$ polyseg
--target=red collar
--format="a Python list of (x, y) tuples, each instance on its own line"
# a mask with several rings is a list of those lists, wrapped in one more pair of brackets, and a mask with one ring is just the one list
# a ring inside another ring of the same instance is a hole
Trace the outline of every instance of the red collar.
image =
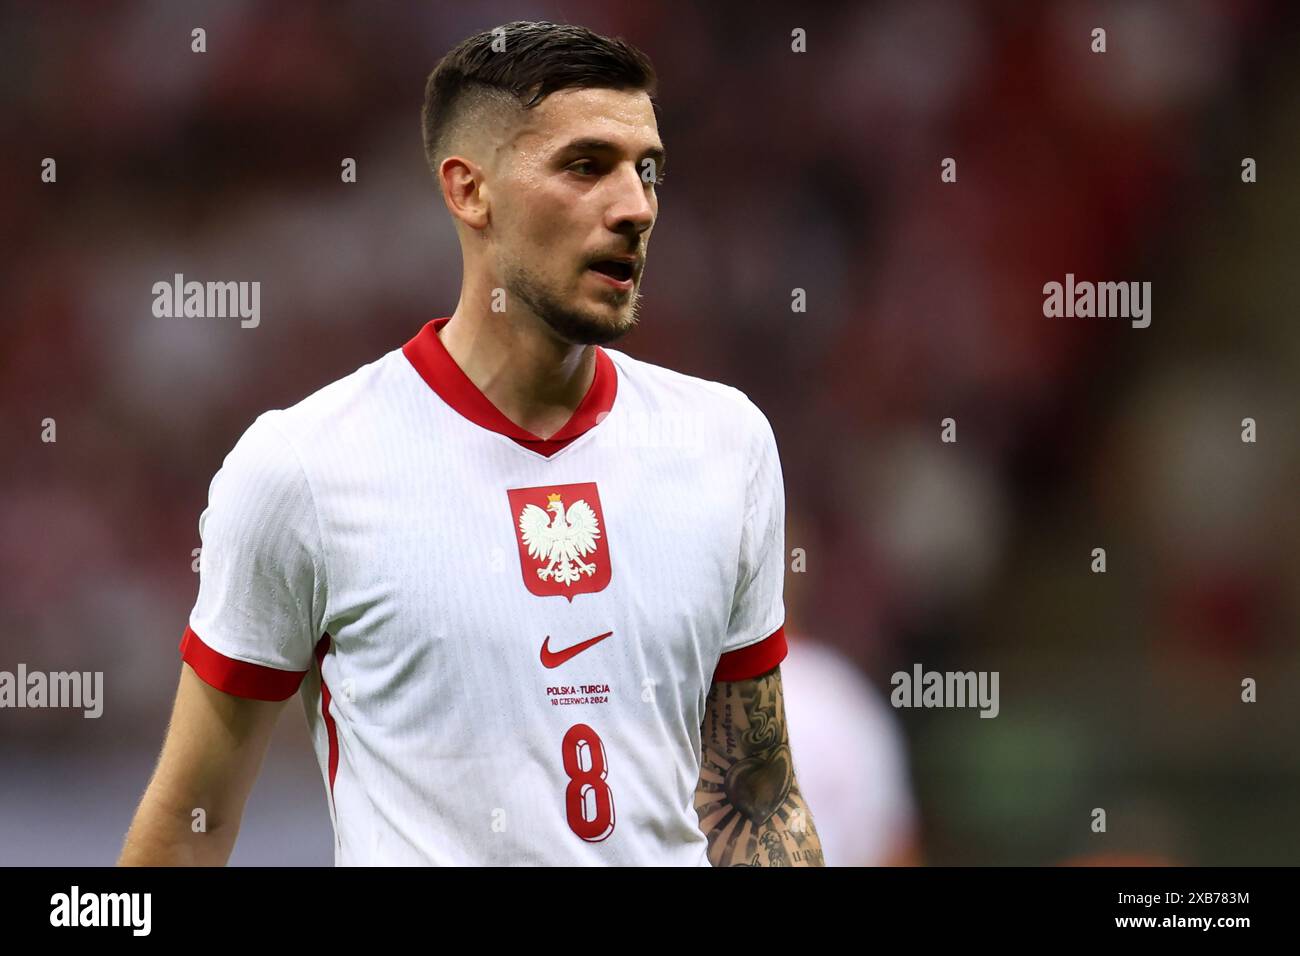
[(612, 408), (617, 389), (617, 373), (613, 362), (600, 347), (596, 346), (596, 368), (591, 386), (568, 422), (550, 438), (543, 439), (518, 426), (496, 408), (468, 377), (446, 350), (437, 333), (451, 318), (443, 317), (428, 322), (402, 349), (404, 355), (429, 386), (455, 411), (478, 426), (506, 436), (523, 446), (548, 457), (563, 448), (602, 421)]

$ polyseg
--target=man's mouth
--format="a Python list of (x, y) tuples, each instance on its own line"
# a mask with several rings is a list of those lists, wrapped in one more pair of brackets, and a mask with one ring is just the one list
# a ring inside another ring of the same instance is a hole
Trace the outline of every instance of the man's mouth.
[(610, 277), (620, 282), (630, 281), (635, 275), (635, 262), (631, 260), (615, 259), (603, 259), (591, 264), (588, 268)]

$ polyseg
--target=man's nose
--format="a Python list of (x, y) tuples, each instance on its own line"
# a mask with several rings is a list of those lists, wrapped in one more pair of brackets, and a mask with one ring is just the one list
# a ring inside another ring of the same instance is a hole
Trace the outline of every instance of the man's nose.
[(607, 211), (607, 225), (611, 230), (621, 232), (633, 229), (638, 234), (650, 228), (654, 223), (656, 211), (651, 199), (650, 185), (644, 181), (633, 165), (621, 169), (615, 188), (617, 195)]

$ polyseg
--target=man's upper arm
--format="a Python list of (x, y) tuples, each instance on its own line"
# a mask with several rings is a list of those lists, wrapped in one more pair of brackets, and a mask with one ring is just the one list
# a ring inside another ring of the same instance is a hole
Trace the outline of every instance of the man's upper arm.
[[(721, 775), (720, 786), (709, 790), (727, 797), (740, 795), (743, 809), (754, 810), (749, 818), (766, 820), (788, 793), (794, 779), (792, 762), (788, 759), (789, 747), (779, 666), (755, 677), (733, 681), (714, 680), (707, 696), (702, 734), (703, 762), (701, 784), (709, 774)], [(743, 767), (738, 771), (732, 768), (744, 760), (755, 766), (759, 759), (770, 765), (779, 767), (783, 772), (765, 774), (761, 778), (749, 779)], [(754, 805), (751, 797), (763, 797), (761, 805)]]
[(779, 666), (755, 677), (734, 681), (714, 681), (707, 696), (702, 736), (701, 772), (694, 803), (710, 845), (709, 856), (714, 865), (791, 865), (794, 854), (820, 851), (809, 811), (798, 789), (789, 742)]
[(198, 865), (227, 863), (244, 808), (285, 701), (267, 701), (230, 695), (203, 681), (188, 664), (182, 664), (179, 684), (161, 756), (126, 839), (118, 862), (123, 865)]
[(183, 664), (172, 715), (153, 785), (166, 804), (187, 813), (202, 809), (209, 828), (237, 821), (267, 749), (276, 722), (286, 701), (268, 701), (236, 696), (217, 689), (200, 679), (188, 664)]

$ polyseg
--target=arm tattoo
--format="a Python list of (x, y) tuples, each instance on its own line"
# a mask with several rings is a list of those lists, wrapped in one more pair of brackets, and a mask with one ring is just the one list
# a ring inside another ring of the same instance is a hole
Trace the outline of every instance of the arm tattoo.
[(694, 804), (709, 845), (709, 857), (714, 866), (823, 866), (822, 851), (810, 812), (798, 788), (789, 745), (779, 667), (758, 677), (740, 681), (714, 683), (707, 697), (702, 735), (701, 771)]

